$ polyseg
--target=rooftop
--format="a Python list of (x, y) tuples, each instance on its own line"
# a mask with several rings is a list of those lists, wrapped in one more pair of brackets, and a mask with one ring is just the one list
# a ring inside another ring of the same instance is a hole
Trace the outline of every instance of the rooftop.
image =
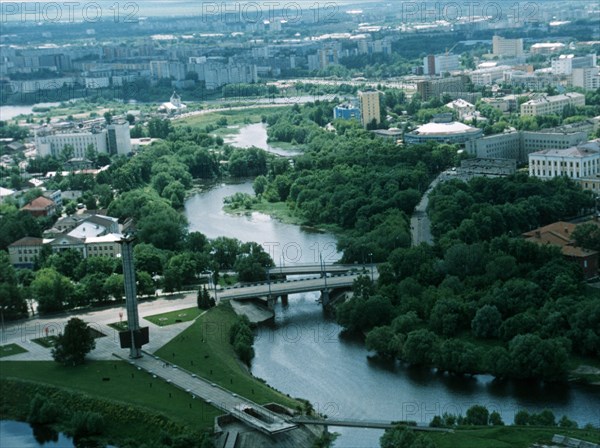
[(547, 244), (561, 247), (562, 253), (567, 256), (574, 257), (587, 257), (596, 254), (597, 252), (585, 249), (575, 246), (572, 237), (573, 232), (577, 226), (577, 224), (567, 222), (559, 221), (537, 229), (532, 230), (523, 234), (527, 241), (534, 242), (538, 244)]
[(43, 196), (39, 196), (39, 197), (31, 201), (25, 205), (22, 209), (27, 210), (44, 210), (55, 205), (54, 201), (51, 200)]
[(447, 123), (429, 123), (422, 125), (412, 132), (415, 134), (424, 135), (451, 134), (460, 134), (478, 131), (480, 129), (458, 122), (449, 122)]
[(565, 149), (549, 149), (537, 151), (530, 154), (531, 155), (539, 155), (562, 157), (570, 157), (581, 158), (593, 156), (595, 155), (600, 156), (600, 153), (596, 150), (595, 150), (580, 146), (580, 147), (575, 146)]
[(9, 247), (26, 246), (31, 246), (42, 245), (43, 241), (42, 238), (32, 237), (24, 237), (10, 244)]

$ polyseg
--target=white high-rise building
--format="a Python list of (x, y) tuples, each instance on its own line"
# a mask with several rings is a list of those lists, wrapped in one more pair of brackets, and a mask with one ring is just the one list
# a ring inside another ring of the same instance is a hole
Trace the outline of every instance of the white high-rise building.
[(359, 91), (358, 96), (360, 101), (361, 109), (361, 114), (362, 122), (365, 127), (370, 124), (374, 119), (376, 123), (381, 123), (380, 109), (379, 92), (376, 90), (366, 90), (364, 91)]
[(73, 149), (72, 157), (79, 158), (85, 158), (87, 153), (88, 147), (92, 147), (98, 153), (127, 155), (132, 152), (129, 124), (125, 123), (109, 124), (106, 128), (99, 130), (93, 129), (81, 132), (75, 132), (65, 133), (55, 130), (37, 130), (35, 134), (35, 142), (38, 154), (43, 157), (50, 155), (56, 157), (60, 156), (65, 146), (71, 146)]
[(455, 71), (460, 69), (460, 59), (459, 55), (451, 54), (443, 54), (439, 55), (429, 55), (423, 58), (424, 75), (436, 75), (448, 72)]
[(500, 36), (495, 35), (497, 36), (493, 36), (492, 45), (493, 43), (493, 55), (501, 57), (512, 57), (521, 56), (524, 54), (523, 49), (523, 39), (506, 39)]

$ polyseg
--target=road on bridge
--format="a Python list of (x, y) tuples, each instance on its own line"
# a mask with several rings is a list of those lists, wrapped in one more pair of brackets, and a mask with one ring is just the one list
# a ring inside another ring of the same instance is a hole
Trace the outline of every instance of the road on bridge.
[(365, 273), (369, 273), (372, 265), (354, 264), (327, 264), (323, 265), (319, 264), (294, 264), (286, 266), (277, 266), (269, 269), (270, 275), (296, 275), (321, 273), (323, 270), (328, 273), (343, 273), (351, 271), (365, 271)]
[[(265, 283), (249, 286), (236, 287), (220, 290), (218, 296), (218, 300), (243, 299), (249, 299), (271, 295), (276, 296), (288, 294), (316, 291), (327, 289), (332, 289), (352, 286), (354, 281), (361, 275), (366, 275), (365, 274), (355, 274), (335, 276), (328, 276), (324, 278), (297, 279), (277, 282)], [(372, 276), (373, 280), (377, 280), (378, 276), (378, 272), (375, 268), (370, 272), (365, 273)]]

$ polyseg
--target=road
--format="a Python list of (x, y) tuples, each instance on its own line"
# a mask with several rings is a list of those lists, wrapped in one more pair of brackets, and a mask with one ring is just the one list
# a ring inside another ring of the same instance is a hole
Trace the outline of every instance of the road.
[(427, 214), (427, 209), (429, 201), (429, 195), (434, 188), (443, 180), (444, 174), (442, 173), (432, 181), (428, 188), (422, 197), (419, 203), (416, 207), (411, 217), (411, 234), (412, 246), (417, 246), (423, 243), (433, 245), (433, 237), (431, 233), (431, 225), (430, 220)]
[[(320, 264), (294, 264), (286, 266), (276, 266), (270, 269), (269, 270), (270, 275), (291, 275), (314, 274), (322, 272), (323, 268)], [(364, 269), (370, 270), (370, 265), (348, 264), (326, 264), (323, 269), (329, 273), (344, 273), (350, 271), (361, 271)]]
[[(330, 276), (326, 278), (320, 278), (301, 279), (277, 282), (271, 282), (270, 287), (268, 283), (264, 283), (221, 290), (218, 294), (218, 300), (242, 299), (249, 299), (271, 295), (278, 296), (284, 294), (289, 294), (321, 290), (333, 288), (348, 287), (352, 286), (354, 281), (362, 274), (348, 274), (350, 275)], [(378, 272), (374, 269), (372, 275), (375, 281), (378, 277)]]

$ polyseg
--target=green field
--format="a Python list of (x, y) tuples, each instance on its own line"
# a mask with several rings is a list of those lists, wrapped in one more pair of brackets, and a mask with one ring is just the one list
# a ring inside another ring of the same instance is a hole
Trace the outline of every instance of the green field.
[(204, 311), (196, 307), (183, 309), (144, 317), (147, 320), (159, 326), (163, 326), (172, 325), (172, 324), (190, 321), (195, 319)]
[(229, 304), (225, 304), (214, 308), (200, 317), (187, 329), (155, 353), (162, 358), (208, 379), (236, 393), (260, 404), (271, 402), (277, 402), (292, 408), (297, 408), (299, 402), (277, 392), (249, 374), (248, 369), (238, 361), (229, 340), (229, 329), (237, 317)]
[(16, 344), (6, 344), (8, 345), (4, 345), (0, 346), (0, 358), (11, 356), (16, 354), (25, 353), (28, 351), (24, 348)]
[[(67, 367), (52, 361), (25, 362), (15, 361), (1, 361), (0, 366), (0, 377), (2, 384), (9, 380), (13, 380), (53, 386), (66, 393), (76, 392), (83, 406), (85, 397), (95, 400), (105, 400), (119, 406), (129, 407), (132, 414), (136, 413), (136, 408), (152, 413), (159, 413), (179, 425), (199, 430), (208, 430), (212, 428), (214, 417), (222, 413), (218, 410), (163, 381), (137, 369), (125, 362), (117, 360), (113, 361), (88, 361), (83, 365), (75, 367)], [(139, 437), (146, 438), (146, 432), (150, 436), (157, 434), (159, 428), (148, 427), (142, 420), (139, 427), (128, 427), (122, 423), (112, 422), (106, 427), (116, 427), (112, 432), (116, 436)], [(4, 395), (0, 400), (3, 417), (22, 418), (22, 415), (11, 415), (19, 412), (18, 403), (8, 403), (9, 397)], [(25, 408), (30, 398), (21, 397), (25, 402)], [(110, 418), (110, 414), (105, 414), (105, 418)]]
[[(260, 122), (263, 115), (267, 115), (275, 113), (281, 113), (289, 107), (283, 106), (279, 107), (260, 107), (248, 108), (237, 110), (225, 110), (210, 112), (190, 117), (174, 120), (173, 124), (176, 126), (192, 126), (196, 127), (212, 126), (218, 126), (217, 123), (220, 119), (227, 118), (227, 126), (247, 124)], [(228, 130), (223, 126), (219, 127), (224, 130), (219, 132), (219, 134), (234, 133), (238, 131), (235, 129)]]
[(504, 426), (506, 427), (495, 427), (479, 429), (465, 429), (457, 430), (453, 433), (430, 433), (430, 436), (437, 446), (437, 448), (530, 448), (535, 443), (546, 443), (550, 442), (554, 434), (565, 435), (582, 440), (600, 443), (600, 431), (596, 430), (587, 430), (583, 429), (575, 430), (568, 430), (556, 427), (554, 428), (545, 428)]

